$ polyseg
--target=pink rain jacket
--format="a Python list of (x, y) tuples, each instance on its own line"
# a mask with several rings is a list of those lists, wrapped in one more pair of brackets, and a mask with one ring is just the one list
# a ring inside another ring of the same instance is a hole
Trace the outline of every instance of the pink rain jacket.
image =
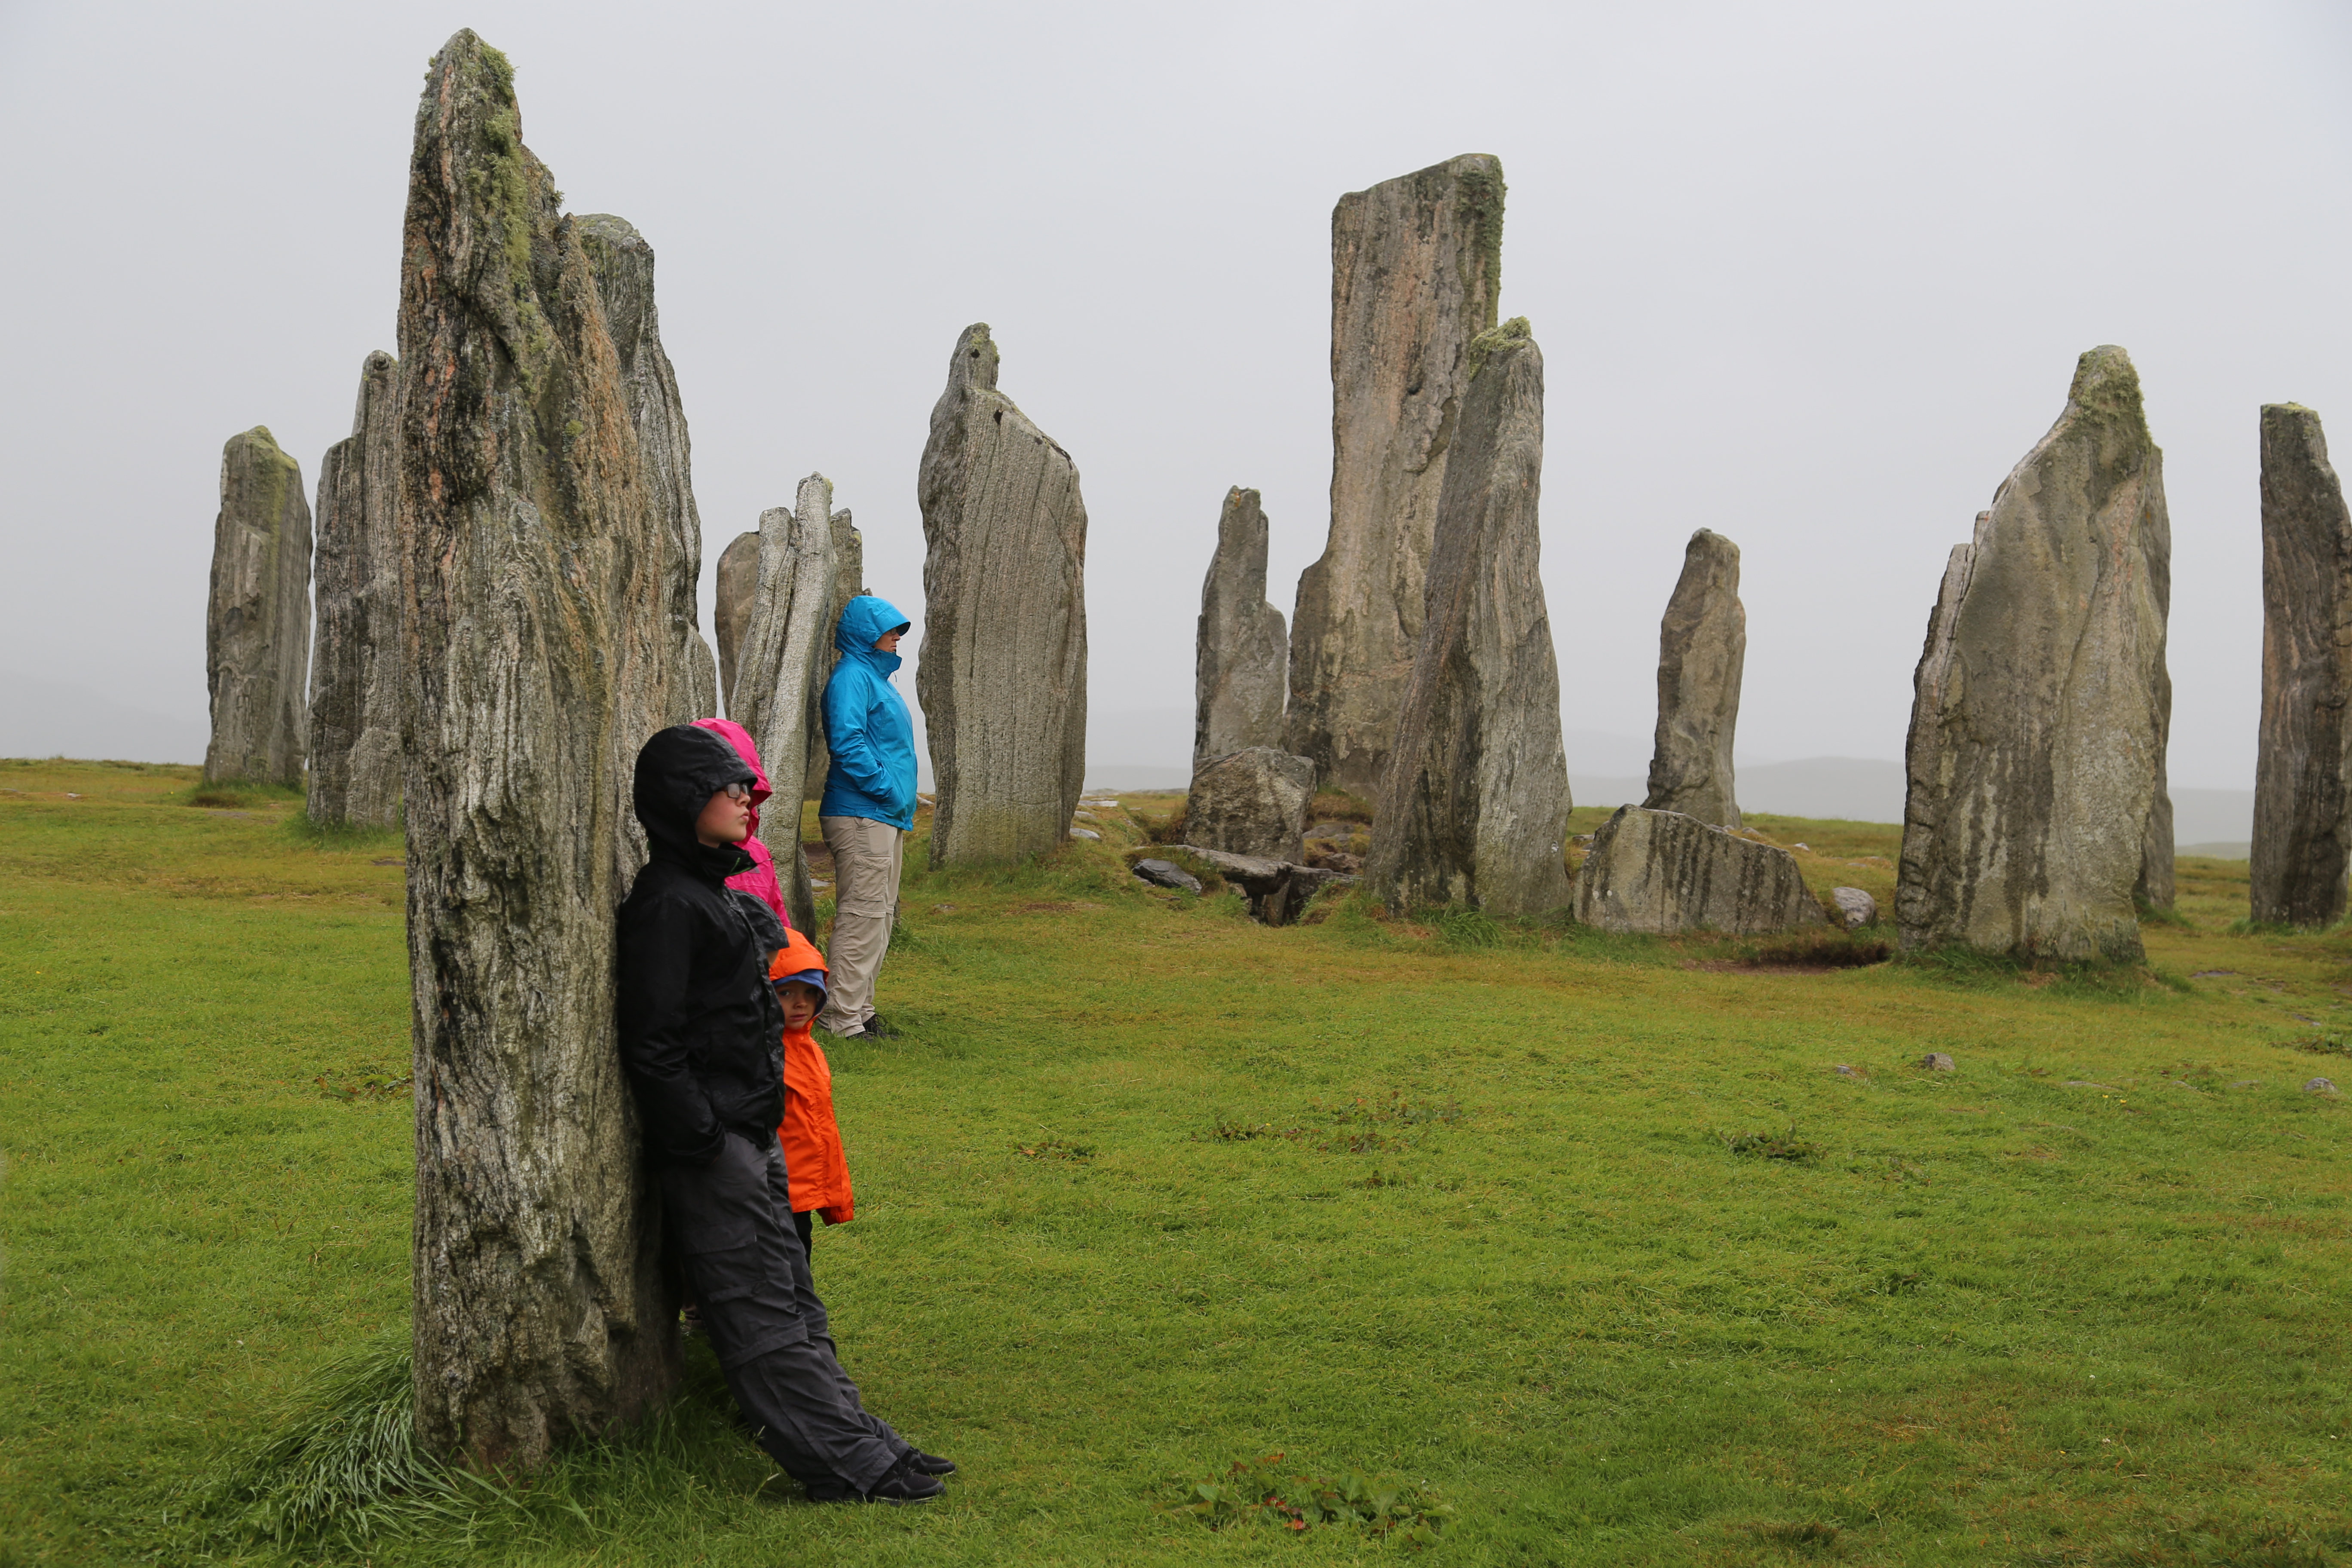
[[(788, 931), (793, 928), (769, 848), (759, 839), (760, 817), (758, 806), (773, 794), (751, 736), (741, 726), (725, 719), (708, 718), (693, 721), (695, 726), (710, 730), (727, 741), (751, 768), (757, 781), (751, 797), (751, 825), (752, 836), (740, 846), (756, 861), (753, 868), (728, 879), (728, 887), (749, 892), (772, 909)], [(793, 800), (790, 830), (799, 832), (798, 799)]]

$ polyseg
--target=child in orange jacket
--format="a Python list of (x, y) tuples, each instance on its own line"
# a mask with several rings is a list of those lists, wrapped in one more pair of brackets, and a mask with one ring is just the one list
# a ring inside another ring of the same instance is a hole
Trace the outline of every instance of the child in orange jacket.
[(824, 959), (800, 931), (788, 930), (785, 945), (775, 952), (768, 973), (784, 1013), (783, 1056), (784, 1111), (778, 1132), (788, 1176), (795, 1228), (813, 1260), (813, 1214), (822, 1215), (828, 1225), (845, 1224), (855, 1216), (852, 1190), (833, 1104), (829, 1065), (810, 1027), (827, 999), (828, 972)]

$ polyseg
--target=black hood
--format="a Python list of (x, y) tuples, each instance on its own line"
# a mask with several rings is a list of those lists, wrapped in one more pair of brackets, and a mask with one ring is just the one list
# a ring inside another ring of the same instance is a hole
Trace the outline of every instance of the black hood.
[(710, 798), (730, 783), (756, 785), (756, 776), (730, 744), (714, 731), (691, 725), (676, 725), (656, 733), (640, 751), (635, 767), (633, 799), (635, 814), (646, 833), (653, 855), (686, 862), (705, 875), (720, 879), (751, 868), (751, 858), (737, 846), (712, 847), (699, 843), (693, 826)]

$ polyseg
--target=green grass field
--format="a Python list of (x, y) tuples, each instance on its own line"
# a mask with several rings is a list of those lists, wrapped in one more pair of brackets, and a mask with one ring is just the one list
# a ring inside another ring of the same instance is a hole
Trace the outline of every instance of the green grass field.
[[(1130, 795), (1098, 844), (1013, 875), (908, 876), (907, 928), (882, 991), (904, 1041), (833, 1053), (859, 1219), (819, 1237), (814, 1263), (850, 1369), (876, 1410), (963, 1467), (944, 1501), (919, 1510), (808, 1506), (730, 1426), (706, 1351), (676, 1409), (520, 1487), (463, 1487), (408, 1531), (291, 1554), (332, 1563), (685, 1564), (1342, 1563), (1418, 1556), (1434, 1563), (2320, 1563), (2349, 1562), (2346, 1104), (2302, 1084), (2351, 1068), (2352, 937), (2231, 933), (2247, 910), (2243, 864), (2184, 861), (2179, 921), (2149, 921), (2147, 973), (2021, 973), (1993, 966), (1758, 964), (1753, 945), (1608, 939), (1570, 928), (1381, 921), (1339, 900), (1295, 929), (1254, 926), (1230, 893), (1196, 900), (1147, 891), (1117, 858), (1155, 804)], [(304, 836), (284, 795), (191, 805), (193, 769), (58, 763), (0, 763), (0, 1565), (280, 1560), (194, 1510), (206, 1485), (278, 1426), (328, 1363), (404, 1331), (412, 1179), (398, 842)], [(1178, 1510), (1192, 1482), (1278, 1450), (1284, 1473), (1393, 1472), (1443, 1497), (1455, 1519), (1426, 1551), (1346, 1526), (1210, 1528)], [(1817, 881), (1891, 893), (1894, 828), (1759, 818)]]

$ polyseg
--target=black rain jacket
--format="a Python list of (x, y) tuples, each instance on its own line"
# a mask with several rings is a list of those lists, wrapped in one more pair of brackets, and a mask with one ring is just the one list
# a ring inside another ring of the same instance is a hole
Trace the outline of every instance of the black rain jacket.
[(658, 732), (642, 749), (635, 764), (633, 805), (650, 841), (650, 858), (618, 913), (618, 1035), (622, 1059), (639, 1100), (648, 1159), (655, 1166), (707, 1163), (723, 1152), (725, 1131), (734, 1130), (755, 1142), (772, 1139), (782, 1114), (782, 1012), (767, 982), (768, 952), (724, 880), (753, 864), (740, 847), (703, 846), (692, 826), (710, 798), (730, 782), (752, 783), (752, 772), (727, 742), (711, 731), (681, 724)]

